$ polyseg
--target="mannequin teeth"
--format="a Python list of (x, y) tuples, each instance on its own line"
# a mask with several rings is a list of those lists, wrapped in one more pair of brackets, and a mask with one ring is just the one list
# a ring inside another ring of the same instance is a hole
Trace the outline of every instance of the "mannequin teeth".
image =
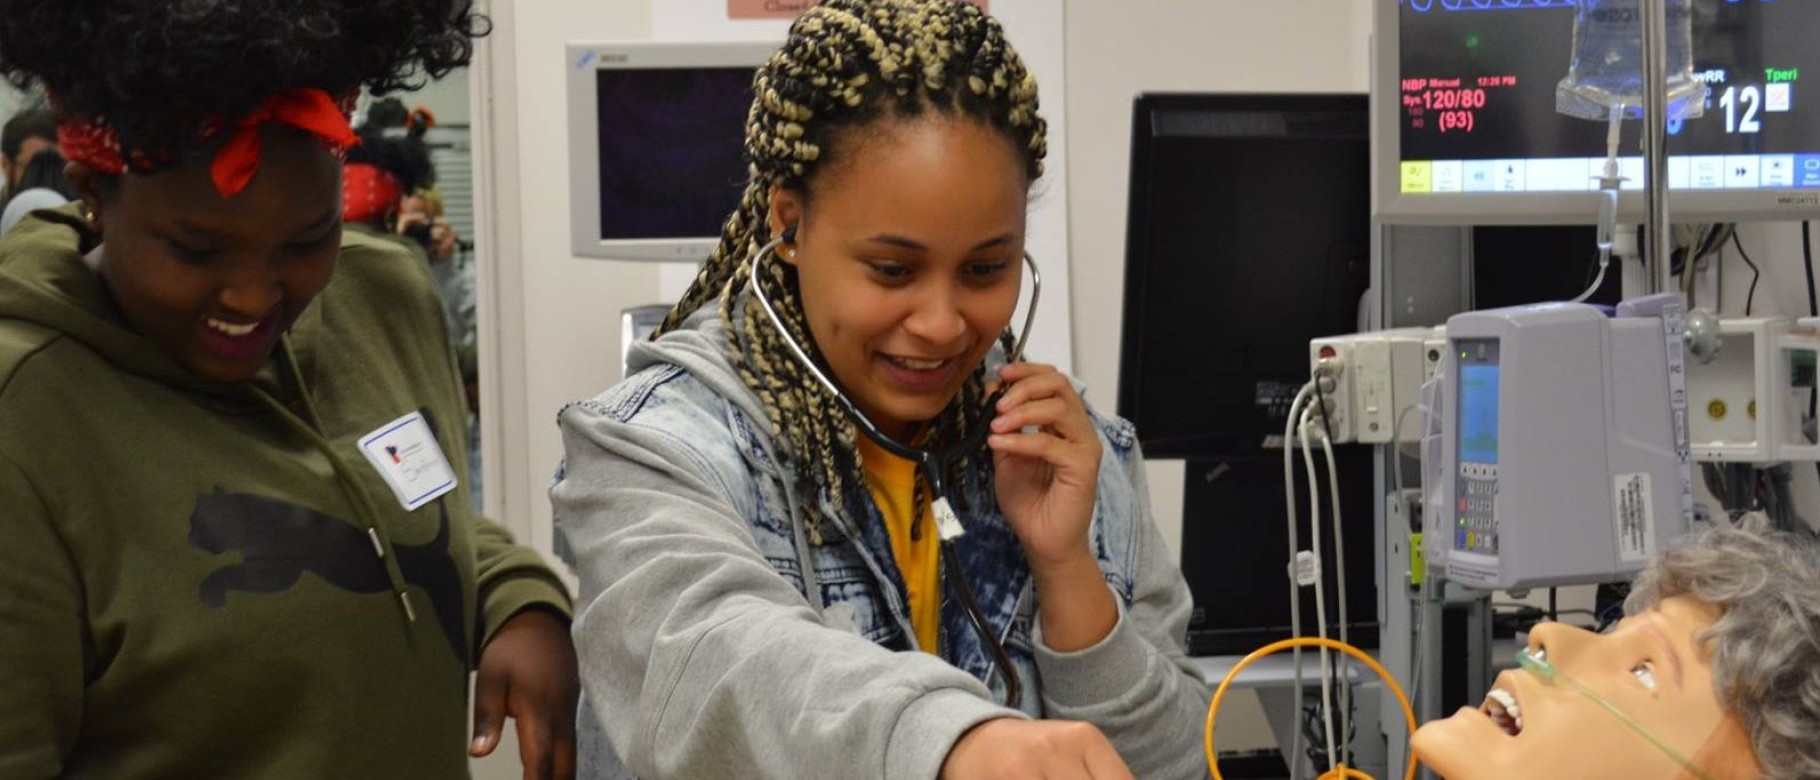
[(1489, 691), (1481, 709), (1513, 737), (1520, 734), (1523, 729), (1523, 720), (1519, 704), (1513, 694), (1503, 688), (1495, 688)]

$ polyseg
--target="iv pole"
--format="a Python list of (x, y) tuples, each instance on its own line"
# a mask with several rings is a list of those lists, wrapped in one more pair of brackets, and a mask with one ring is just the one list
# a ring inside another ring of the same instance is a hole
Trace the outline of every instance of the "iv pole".
[(1642, 23), (1643, 132), (1645, 216), (1644, 259), (1646, 294), (1652, 294), (1675, 290), (1667, 254), (1673, 242), (1669, 238), (1671, 227), (1667, 217), (1666, 136), (1666, 0), (1640, 0)]

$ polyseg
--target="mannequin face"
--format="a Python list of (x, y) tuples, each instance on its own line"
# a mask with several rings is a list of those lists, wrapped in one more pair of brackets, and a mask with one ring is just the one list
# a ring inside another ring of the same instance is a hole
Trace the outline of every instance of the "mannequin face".
[[(1502, 672), (1493, 685), (1514, 699), (1522, 723), (1519, 731), (1494, 692), (1480, 708), (1464, 708), (1451, 717), (1426, 724), (1413, 735), (1412, 746), (1420, 759), (1448, 780), (1595, 780), (1620, 777), (1636, 780), (1669, 780), (1686, 776), (1681, 766), (1612, 714), (1562, 680), (1551, 681), (1527, 670)], [(1726, 711), (1714, 692), (1711, 666), (1696, 637), (1720, 617), (1718, 608), (1685, 595), (1664, 600), (1653, 609), (1626, 619), (1613, 631), (1602, 635), (1558, 624), (1542, 624), (1531, 631), (1529, 651), (1539, 652), (1564, 675), (1593, 690), (1681, 753), (1712, 771), (1710, 751), (1702, 751), (1713, 736), (1736, 728), (1736, 717)]]

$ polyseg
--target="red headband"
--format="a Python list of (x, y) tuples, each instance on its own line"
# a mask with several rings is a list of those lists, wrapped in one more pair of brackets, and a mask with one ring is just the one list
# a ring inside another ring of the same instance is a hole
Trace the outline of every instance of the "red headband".
[[(197, 135), (198, 144), (206, 144), (225, 132), (232, 133), (217, 151), (210, 170), (215, 184), (224, 198), (231, 198), (245, 188), (258, 168), (260, 157), (260, 128), (267, 123), (282, 123), (302, 129), (318, 138), (332, 151), (339, 155), (358, 142), (348, 120), (356, 95), (336, 100), (320, 89), (306, 88), (273, 95), (267, 102), (236, 121), (210, 120)], [(72, 116), (59, 111), (58, 143), (65, 158), (85, 164), (105, 174), (116, 175), (129, 171), (149, 172), (176, 161), (172, 151), (123, 150), (115, 129), (102, 117)]]
[(343, 220), (349, 222), (369, 222), (388, 214), (399, 204), (403, 195), (401, 182), (392, 174), (376, 166), (365, 163), (351, 163), (343, 167)]

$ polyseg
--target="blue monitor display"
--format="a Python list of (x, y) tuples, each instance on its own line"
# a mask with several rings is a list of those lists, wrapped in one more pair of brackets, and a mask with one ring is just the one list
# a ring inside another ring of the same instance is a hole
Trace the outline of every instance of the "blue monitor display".
[(1459, 461), (1495, 465), (1498, 461), (1498, 437), (1499, 399), (1498, 394), (1499, 366), (1495, 364), (1468, 364), (1460, 366), (1459, 431)]

